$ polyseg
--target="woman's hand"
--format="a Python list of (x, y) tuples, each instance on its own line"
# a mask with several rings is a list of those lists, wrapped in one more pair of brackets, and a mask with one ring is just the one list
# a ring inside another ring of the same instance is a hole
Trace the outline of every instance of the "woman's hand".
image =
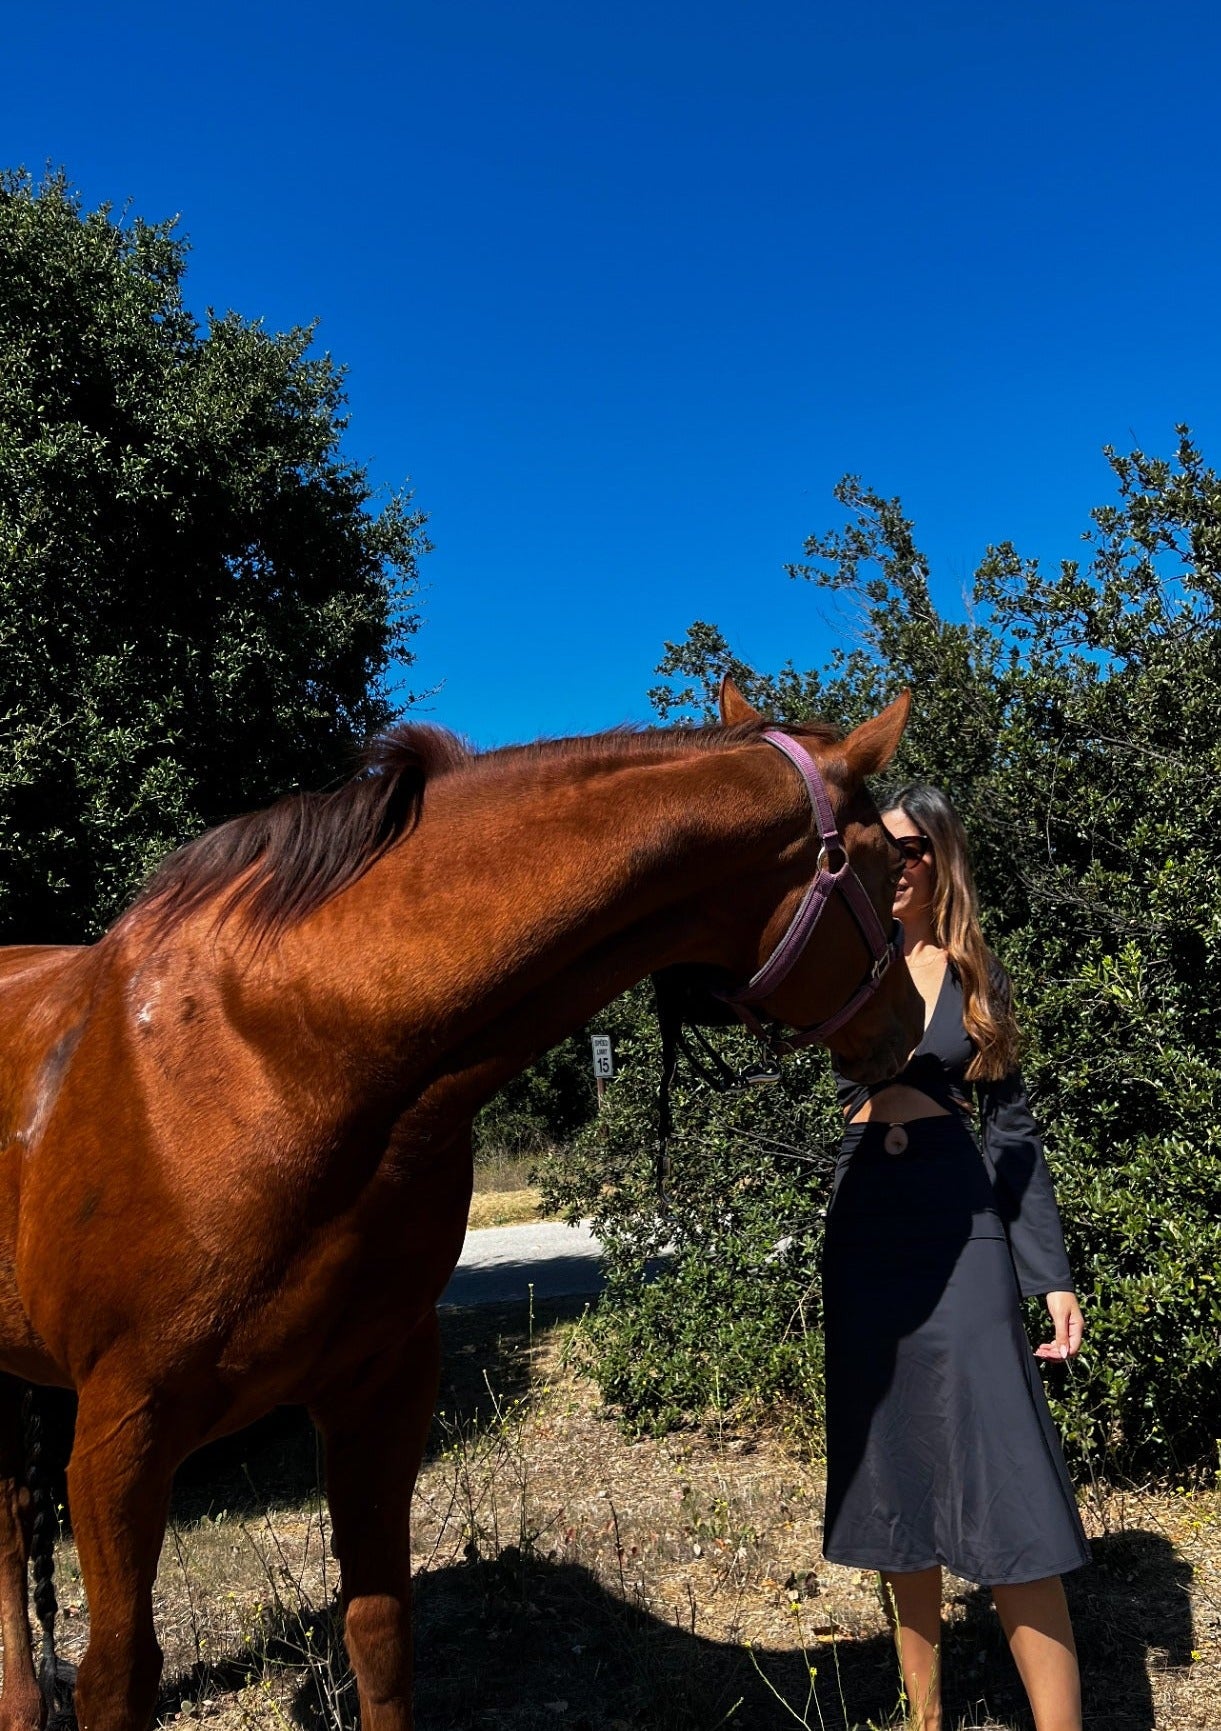
[(1046, 1306), (1055, 1326), (1056, 1336), (1055, 1341), (1041, 1344), (1035, 1351), (1035, 1357), (1051, 1360), (1065, 1360), (1076, 1356), (1081, 1346), (1084, 1326), (1082, 1313), (1075, 1293), (1067, 1291), (1059, 1291), (1046, 1294)]

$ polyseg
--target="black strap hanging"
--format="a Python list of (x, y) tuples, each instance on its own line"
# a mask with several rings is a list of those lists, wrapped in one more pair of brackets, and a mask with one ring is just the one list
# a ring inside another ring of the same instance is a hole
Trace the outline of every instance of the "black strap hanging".
[(677, 969), (652, 976), (661, 1044), (661, 1069), (658, 1093), (658, 1140), (655, 1165), (657, 1194), (668, 1207), (669, 1147), (673, 1131), (671, 1092), (681, 1051), (693, 1073), (719, 1094), (751, 1087), (770, 1085), (781, 1080), (781, 1070), (773, 1054), (734, 1070), (708, 1039), (699, 1023), (733, 1027), (737, 1019), (726, 1015), (724, 1005), (698, 977)]

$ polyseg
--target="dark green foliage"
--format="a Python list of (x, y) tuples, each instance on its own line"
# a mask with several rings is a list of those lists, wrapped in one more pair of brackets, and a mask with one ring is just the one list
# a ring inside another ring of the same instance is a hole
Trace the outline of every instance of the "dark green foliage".
[(308, 328), (276, 335), (229, 312), (200, 330), (182, 302), (186, 247), (169, 225), (117, 220), (108, 208), (86, 213), (61, 176), (36, 187), (21, 173), (0, 175), (0, 709), (4, 730), (0, 767), (0, 940), (73, 940), (95, 935), (127, 900), (151, 864), (189, 833), (301, 783), (318, 784), (350, 769), (354, 746), (391, 716), (380, 682), (417, 624), (409, 609), (424, 521), (400, 495), (374, 513), (365, 472), (341, 454), (343, 375), (327, 356), (311, 356)]
[[(672, 1096), (675, 1124), (663, 1204), (657, 1192), (655, 1107), (660, 1055), (651, 989), (646, 983), (614, 1007), (620, 1075), (607, 1088), (604, 1111), (583, 1129), (571, 1147), (544, 1163), (547, 1202), (574, 1218), (589, 1212), (608, 1249), (609, 1288), (593, 1326), (603, 1388), (634, 1420), (657, 1428), (794, 1394), (811, 1398), (817, 1385), (819, 1303), (816, 1273), (826, 1189), (834, 1157), (837, 1119), (821, 1055), (806, 1052), (790, 1060), (779, 1085), (720, 1093), (683, 1066)], [(735, 1070), (757, 1058), (758, 1050), (745, 1034), (732, 1029), (715, 1037)]]
[(500, 1090), (476, 1118), (474, 1142), (477, 1157), (487, 1154), (514, 1156), (535, 1155), (568, 1141), (593, 1114), (596, 1100), (589, 1036), (583, 1031), (558, 1045)]
[[(1048, 575), (1004, 544), (989, 551), (977, 575), (973, 623), (946, 622), (931, 603), (923, 562), (899, 506), (847, 480), (838, 493), (851, 518), (840, 534), (812, 539), (794, 575), (851, 595), (861, 607), (861, 644), (823, 670), (762, 675), (738, 668), (752, 698), (775, 714), (856, 722), (906, 685), (916, 704), (894, 775), (938, 781), (960, 805), (972, 839), (988, 936), (1014, 977), (1032, 1096), (1043, 1124), (1087, 1317), (1087, 1350), (1052, 1392), (1075, 1457), (1125, 1472), (1160, 1475), (1214, 1468), (1221, 1417), (1221, 910), (1212, 858), (1221, 819), (1221, 485), (1183, 431), (1174, 462), (1110, 455), (1119, 500), (1094, 513), (1085, 556)], [(693, 1089), (678, 1107), (692, 1182), (676, 1185), (673, 1221), (659, 1224), (645, 1169), (655, 1137), (651, 1061), (616, 1082), (616, 1106), (553, 1185), (571, 1210), (592, 1211), (609, 1233), (614, 1280), (601, 1331), (604, 1387), (639, 1422), (668, 1422), (678, 1413), (811, 1387), (810, 1361), (788, 1350), (797, 1291), (813, 1276), (821, 1188), (751, 1139), (762, 1131), (817, 1155), (835, 1134), (816, 1060), (790, 1061), (783, 1094), (726, 1105)], [(669, 646), (661, 671), (680, 686), (656, 694), (662, 711), (704, 703), (731, 655), (715, 627), (696, 625), (682, 645)], [(640, 1256), (670, 1231), (678, 1252), (640, 1301)], [(771, 1262), (766, 1247), (792, 1233), (796, 1243)], [(1033, 1332), (1044, 1339), (1047, 1319), (1031, 1310)]]

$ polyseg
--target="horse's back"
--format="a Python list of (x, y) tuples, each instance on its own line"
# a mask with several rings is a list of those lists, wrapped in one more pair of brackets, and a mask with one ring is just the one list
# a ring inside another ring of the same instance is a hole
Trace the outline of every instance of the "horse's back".
[(21, 1069), (24, 1056), (40, 1059), (43, 1043), (83, 1014), (87, 1008), (94, 969), (94, 950), (84, 946), (23, 945), (0, 947), (0, 1065), (10, 1074), (14, 1065)]
[(0, 984), (9, 979), (18, 977), (32, 969), (45, 971), (61, 964), (67, 958), (82, 956), (88, 952), (86, 946), (73, 945), (28, 944), (0, 946)]

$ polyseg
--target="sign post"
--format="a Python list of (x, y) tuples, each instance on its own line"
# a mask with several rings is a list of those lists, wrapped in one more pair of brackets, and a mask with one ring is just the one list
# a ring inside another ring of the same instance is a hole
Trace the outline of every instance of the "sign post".
[(593, 1066), (596, 1083), (598, 1110), (602, 1109), (604, 1095), (605, 1081), (613, 1077), (614, 1069), (611, 1040), (609, 1036), (595, 1034), (591, 1039)]

